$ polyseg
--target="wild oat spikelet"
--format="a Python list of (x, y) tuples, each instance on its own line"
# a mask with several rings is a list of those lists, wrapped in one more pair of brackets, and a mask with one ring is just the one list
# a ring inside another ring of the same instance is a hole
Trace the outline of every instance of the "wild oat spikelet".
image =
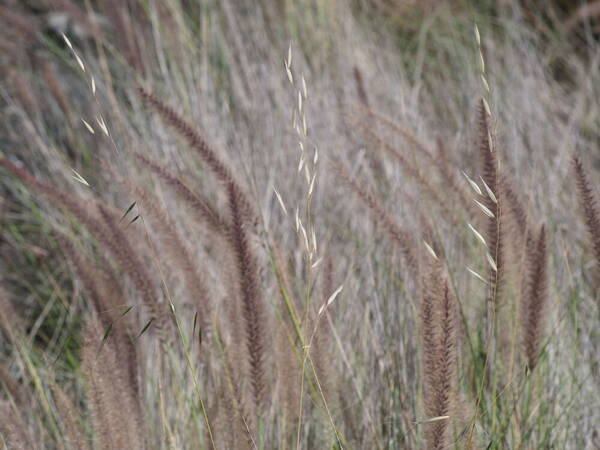
[(492, 148), (490, 122), (490, 116), (482, 98), (478, 110), (478, 125), (477, 150), (480, 157), (482, 174), (481, 179), (484, 183), (483, 198), (481, 204), (488, 212), (486, 239), (489, 251), (487, 255), (491, 268), (489, 272), (489, 283), (488, 302), (493, 308), (497, 308), (503, 288), (504, 276), (504, 244), (505, 236), (503, 214), (504, 198), (500, 188), (500, 181), (498, 167), (498, 152)]

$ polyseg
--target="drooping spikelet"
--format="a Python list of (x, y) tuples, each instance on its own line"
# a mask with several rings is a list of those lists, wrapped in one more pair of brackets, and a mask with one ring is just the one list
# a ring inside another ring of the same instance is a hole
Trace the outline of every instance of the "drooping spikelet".
[(112, 254), (125, 272), (130, 276), (135, 286), (139, 291), (153, 321), (161, 333), (161, 339), (165, 339), (166, 314), (163, 307), (158, 300), (158, 295), (148, 273), (129, 243), (123, 232), (118, 226), (113, 213), (104, 206), (98, 204), (98, 208), (102, 221), (92, 214), (83, 200), (74, 195), (70, 195), (37, 179), (25, 171), (4, 158), (0, 158), (0, 163), (20, 178), (31, 188), (53, 202), (57, 203), (78, 219)]
[(579, 194), (580, 203), (584, 213), (584, 217), (589, 234), (590, 234), (592, 246), (598, 267), (600, 273), (600, 213), (598, 205), (597, 195), (594, 191), (583, 167), (583, 164), (578, 156), (573, 156), (573, 163), (576, 177), (576, 181)]
[(137, 254), (132, 247), (116, 220), (115, 215), (102, 205), (98, 205), (99, 213), (107, 228), (112, 242), (114, 251), (120, 263), (124, 265), (123, 269), (129, 274), (136, 288), (140, 293), (145, 304), (150, 314), (150, 320), (154, 320), (162, 340), (166, 339), (167, 327), (167, 314), (163, 304), (158, 302), (158, 295), (149, 273)]
[(171, 187), (178, 197), (190, 206), (194, 212), (214, 230), (220, 233), (226, 232), (229, 226), (225, 219), (220, 215), (215, 207), (210, 202), (199, 193), (193, 191), (180, 179), (159, 164), (142, 154), (136, 153), (136, 158), (161, 179), (165, 183)]
[(529, 253), (528, 258), (528, 282), (526, 288), (526, 292), (524, 308), (524, 328), (523, 335), (525, 352), (528, 368), (533, 371), (537, 363), (539, 355), (540, 345), (543, 336), (548, 303), (548, 262), (546, 236), (545, 226), (542, 226), (537, 239), (528, 246)]
[(197, 152), (204, 162), (227, 190), (235, 190), (242, 213), (250, 222), (254, 222), (254, 215), (253, 208), (247, 197), (245, 192), (241, 187), (235, 177), (232, 169), (222, 160), (199, 132), (173, 109), (162, 101), (156, 95), (139, 86), (138, 91), (142, 99), (148, 103), (158, 114), (161, 118), (187, 141), (191, 148)]
[(207, 284), (203, 275), (194, 259), (193, 255), (184, 242), (183, 238), (177, 230), (175, 224), (171, 221), (166, 212), (146, 191), (130, 183), (129, 188), (136, 197), (142, 208), (143, 213), (147, 213), (150, 222), (161, 237), (159, 244), (164, 250), (170, 264), (174, 266), (176, 273), (181, 273), (186, 288), (193, 304), (197, 309), (199, 316), (199, 323), (203, 332), (209, 328), (212, 306), (211, 297)]

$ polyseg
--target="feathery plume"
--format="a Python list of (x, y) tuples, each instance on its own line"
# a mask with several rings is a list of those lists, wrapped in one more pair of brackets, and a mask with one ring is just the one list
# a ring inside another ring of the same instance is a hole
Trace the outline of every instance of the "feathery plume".
[(248, 199), (246, 194), (233, 175), (233, 170), (223, 162), (201, 134), (196, 131), (187, 121), (152, 93), (140, 86), (138, 91), (142, 99), (151, 106), (160, 117), (186, 140), (192, 149), (196, 151), (221, 183), (229, 190), (235, 190), (244, 218), (254, 223), (254, 214), (252, 206)]
[[(33, 189), (52, 201), (59, 204), (72, 214), (101, 242), (108, 248), (126, 272), (130, 275), (135, 286), (140, 291), (143, 300), (150, 312), (151, 319), (155, 319), (160, 333), (165, 324), (165, 314), (162, 313), (157, 294), (149, 276), (121, 230), (115, 222), (112, 214), (102, 205), (98, 206), (102, 221), (91, 215), (87, 208), (78, 197), (69, 195), (49, 185), (38, 180), (24, 170), (14, 165), (5, 158), (0, 158), (0, 165), (5, 167), (20, 178)], [(166, 338), (163, 333), (161, 339)]]
[(117, 360), (117, 350), (110, 339), (102, 343), (103, 330), (100, 322), (94, 312), (88, 318), (84, 331), (83, 358), (82, 366), (88, 393), (88, 400), (95, 432), (97, 433), (103, 448), (116, 449), (136, 447), (144, 447), (143, 433), (140, 425), (142, 421), (138, 414), (140, 407), (137, 403), (139, 397), (131, 388), (126, 379), (126, 375)]
[(485, 183), (486, 189), (491, 191), (491, 195), (484, 195), (478, 205), (484, 207), (489, 212), (487, 222), (487, 230), (485, 238), (489, 251), (487, 255), (490, 263), (488, 302), (492, 308), (497, 308), (503, 286), (504, 266), (504, 230), (503, 215), (504, 198), (500, 189), (498, 170), (498, 158), (497, 153), (492, 147), (491, 133), (489, 121), (490, 116), (482, 98), (477, 112), (478, 116), (477, 126), (478, 130), (477, 149), (480, 157), (482, 174), (481, 179)]
[(198, 309), (200, 318), (200, 326), (203, 331), (208, 330), (210, 324), (211, 302), (211, 296), (203, 275), (197, 266), (191, 253), (185, 244), (175, 225), (170, 219), (164, 209), (149, 196), (147, 192), (129, 182), (125, 182), (131, 191), (135, 195), (143, 210), (147, 211), (149, 220), (161, 236), (160, 244), (164, 244), (165, 251), (171, 262), (183, 275), (185, 286)]
[(250, 366), (250, 375), (253, 392), (253, 399), (257, 408), (262, 405), (265, 386), (264, 354), (266, 317), (263, 302), (261, 295), (257, 270), (257, 263), (252, 251), (247, 232), (246, 223), (243, 218), (243, 202), (238, 189), (231, 183), (228, 187), (229, 208), (231, 215), (231, 234), (230, 239), (235, 258), (239, 282), (239, 290), (242, 302), (242, 312), (245, 328), (245, 334)]
[(194, 192), (179, 178), (160, 165), (144, 155), (136, 152), (135, 156), (140, 161), (152, 172), (157, 175), (160, 179), (173, 189), (174, 191), (181, 199), (192, 207), (194, 212), (206, 222), (215, 231), (222, 233), (228, 231), (229, 225), (226, 220), (222, 217), (208, 199), (204, 198), (200, 193)]
[(577, 156), (573, 156), (573, 162), (576, 178), (577, 187), (579, 192), (580, 203), (583, 210), (585, 222), (590, 235), (593, 251), (598, 267), (598, 271), (600, 271), (600, 213), (597, 201), (597, 197), (583, 167), (582, 160)]
[(116, 222), (114, 215), (107, 208), (102, 205), (98, 205), (98, 210), (103, 221), (107, 228), (114, 251), (119, 261), (125, 265), (124, 269), (129, 273), (136, 288), (142, 296), (142, 300), (146, 305), (150, 313), (150, 320), (154, 321), (159, 332), (162, 340), (166, 339), (167, 326), (165, 305), (158, 302), (158, 295), (151, 278), (146, 269), (131, 246), (123, 231)]
[(504, 174), (500, 181), (500, 186), (505, 202), (504, 202), (508, 210), (512, 215), (513, 219), (517, 226), (518, 232), (521, 236), (526, 236), (529, 227), (528, 224), (529, 217), (528, 219), (527, 211), (519, 195), (507, 178)]
[(427, 271), (422, 284), (423, 293), (421, 307), (422, 366), (424, 385), (424, 401), (425, 405), (427, 433), (426, 433), (428, 448), (439, 450), (446, 448), (450, 445), (451, 418), (456, 398), (457, 369), (456, 362), (456, 301), (443, 270), (441, 261), (429, 256)]
[(548, 299), (548, 262), (546, 236), (545, 226), (542, 226), (539, 235), (533, 244), (529, 246), (528, 265), (528, 282), (526, 288), (527, 294), (525, 298), (524, 311), (524, 345), (528, 368), (532, 371), (535, 367), (538, 359), (540, 342), (544, 331), (544, 320), (547, 314)]
[(166, 312), (158, 300), (158, 295), (149, 275), (128, 241), (125, 235), (116, 222), (113, 214), (104, 206), (98, 203), (98, 210), (102, 220), (92, 216), (79, 198), (75, 196), (71, 196), (57, 189), (38, 180), (30, 174), (14, 165), (4, 158), (0, 158), (0, 164), (7, 168), (35, 190), (53, 201), (57, 202), (72, 214), (109, 249), (122, 267), (130, 276), (136, 288), (142, 294), (142, 299), (150, 313), (150, 319), (155, 322), (162, 341), (166, 338)]

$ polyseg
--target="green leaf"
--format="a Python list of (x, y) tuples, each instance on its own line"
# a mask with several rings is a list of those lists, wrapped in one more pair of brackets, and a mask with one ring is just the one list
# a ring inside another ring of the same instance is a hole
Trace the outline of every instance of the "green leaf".
[(136, 205), (136, 201), (134, 201), (127, 209), (121, 218), (119, 222), (121, 222), (129, 213), (135, 206)]
[(139, 339), (147, 330), (150, 326), (151, 324), (154, 320), (154, 318), (153, 318), (149, 320), (143, 328), (138, 336)]

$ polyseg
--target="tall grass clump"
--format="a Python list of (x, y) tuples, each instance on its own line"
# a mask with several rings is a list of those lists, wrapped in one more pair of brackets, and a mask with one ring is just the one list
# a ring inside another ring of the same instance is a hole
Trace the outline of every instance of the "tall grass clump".
[(600, 253), (598, 197), (598, 45), (587, 18), (567, 27), (531, 5), (443, 1), (430, 8), (402, 5), (406, 18), (382, 13), (388, 6), (361, 2), (259, 2), (250, 9), (231, 2), (64, 2), (10, 3), (0, 6), (0, 342), (0, 441), (3, 448), (397, 449), (522, 448), (592, 449), (598, 446), (598, 344), (598, 272)]

